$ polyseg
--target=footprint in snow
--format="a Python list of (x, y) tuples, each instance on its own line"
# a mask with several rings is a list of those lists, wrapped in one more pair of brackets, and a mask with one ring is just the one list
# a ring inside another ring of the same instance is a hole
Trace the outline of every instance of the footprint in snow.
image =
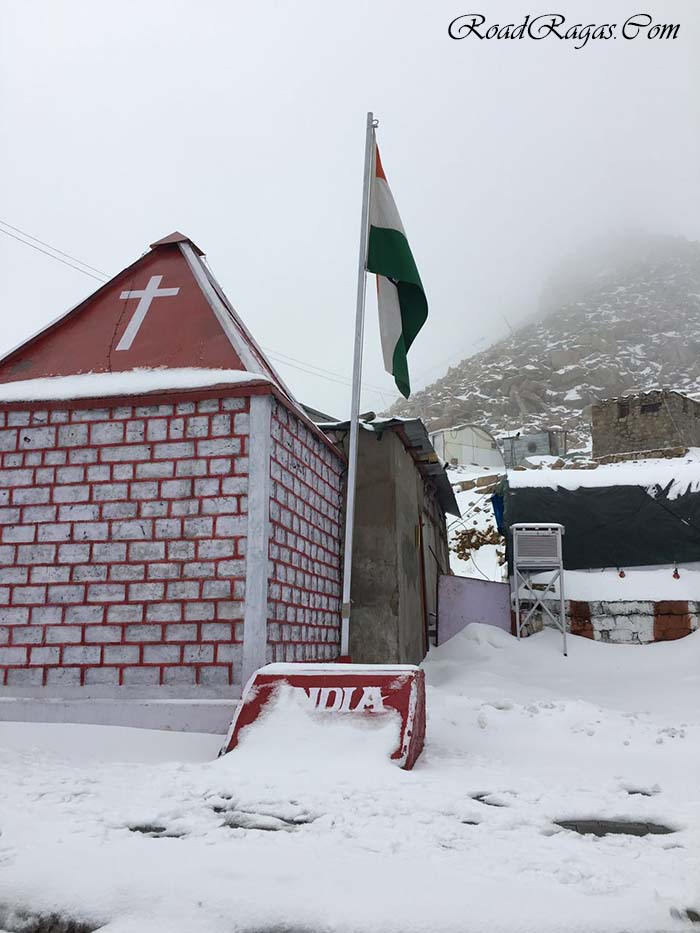
[(477, 793), (479, 794), (470, 795), (473, 800), (488, 806), (502, 808), (508, 805), (495, 799), (494, 795), (489, 792)]
[(635, 795), (649, 797), (657, 795), (662, 792), (661, 791), (660, 785), (656, 784), (651, 787), (645, 787), (633, 785), (622, 785), (622, 789), (627, 792), (628, 795), (635, 796)]

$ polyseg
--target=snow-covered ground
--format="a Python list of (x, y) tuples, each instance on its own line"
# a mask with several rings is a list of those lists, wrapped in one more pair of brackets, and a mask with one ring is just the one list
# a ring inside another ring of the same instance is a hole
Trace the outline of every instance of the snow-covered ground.
[[(519, 642), (500, 630), (474, 624), (432, 654), (427, 662), (429, 719), (427, 748), (413, 772), (403, 772), (383, 757), (395, 740), (394, 722), (317, 722), (295, 705), (278, 710), (233, 753), (216, 761), (217, 737), (167, 734), (105, 727), (0, 723), (0, 929), (22, 930), (18, 915), (65, 915), (112, 933), (183, 933), (193, 931), (339, 931), (493, 933), (520, 931), (672, 931), (692, 928), (672, 911), (700, 907), (700, 633), (676, 642), (637, 647), (606, 645), (572, 637), (569, 658), (561, 657), (559, 636), (548, 631)], [(556, 828), (554, 820), (596, 817), (658, 822), (677, 830), (667, 835), (594, 837)]]

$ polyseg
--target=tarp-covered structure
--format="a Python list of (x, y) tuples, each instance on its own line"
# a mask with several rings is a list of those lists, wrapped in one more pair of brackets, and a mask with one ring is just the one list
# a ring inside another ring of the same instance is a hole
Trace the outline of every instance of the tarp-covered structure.
[(509, 472), (503, 488), (505, 526), (523, 522), (554, 522), (564, 524), (563, 555), (565, 569), (569, 570), (682, 563), (700, 561), (700, 458), (691, 453), (690, 459), (647, 461), (605, 465), (593, 470), (530, 470)]

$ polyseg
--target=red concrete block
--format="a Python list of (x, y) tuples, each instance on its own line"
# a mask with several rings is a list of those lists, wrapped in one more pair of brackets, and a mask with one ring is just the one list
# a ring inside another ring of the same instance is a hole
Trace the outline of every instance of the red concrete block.
[(675, 615), (686, 616), (689, 611), (687, 600), (668, 600), (655, 603), (655, 615)]
[(590, 612), (590, 604), (586, 601), (579, 601), (571, 600), (568, 604), (570, 622), (569, 627), (571, 634), (594, 639), (594, 634)]
[(301, 664), (270, 664), (258, 670), (247, 684), (235, 713), (221, 755), (235, 749), (243, 730), (253, 725), (264, 709), (273, 699), (282, 684), (302, 692), (309, 701), (312, 708), (334, 715), (384, 715), (391, 710), (398, 712), (401, 718), (400, 742), (390, 757), (405, 769), (412, 769), (423, 748), (426, 720), (424, 674), (418, 667), (404, 665)]
[(682, 615), (662, 614), (657, 611), (657, 607), (664, 604), (656, 604), (655, 608), (654, 627), (654, 641), (671, 640), (676, 640), (690, 634), (692, 630), (690, 614)]

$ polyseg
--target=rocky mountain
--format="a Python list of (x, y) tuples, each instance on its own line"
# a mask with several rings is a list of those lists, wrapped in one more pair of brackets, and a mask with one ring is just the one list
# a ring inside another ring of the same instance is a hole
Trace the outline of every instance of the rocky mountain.
[(496, 344), (450, 368), (444, 378), (391, 407), (392, 416), (421, 416), (431, 429), (469, 422), (484, 426), (496, 434), (516, 430), (530, 431), (555, 426), (571, 430), (571, 441), (584, 445), (590, 433), (590, 404), (597, 399), (662, 386), (698, 393), (700, 389), (700, 243), (673, 238), (634, 238), (593, 250), (567, 262), (552, 276), (543, 291), (541, 315)]

